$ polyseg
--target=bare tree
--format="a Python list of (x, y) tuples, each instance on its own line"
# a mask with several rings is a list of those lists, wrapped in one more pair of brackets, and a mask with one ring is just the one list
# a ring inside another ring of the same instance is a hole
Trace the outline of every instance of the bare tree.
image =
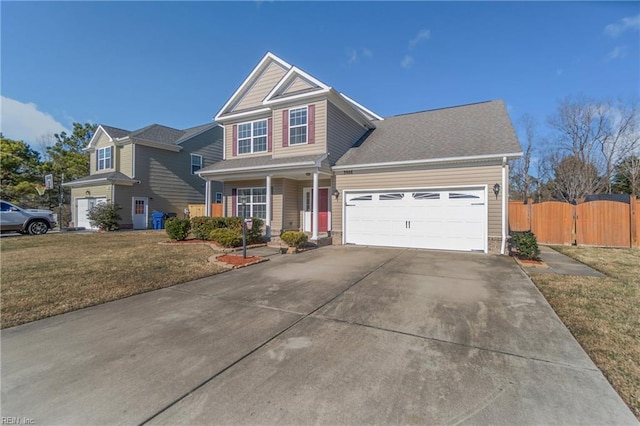
[(600, 141), (604, 138), (606, 125), (603, 109), (602, 102), (587, 98), (582, 97), (569, 97), (559, 102), (556, 113), (549, 118), (548, 123), (556, 133), (557, 147), (562, 151), (579, 159), (584, 163), (590, 163), (598, 166)]
[(584, 161), (575, 155), (565, 155), (557, 152), (551, 154), (546, 161), (551, 167), (554, 178), (548, 181), (547, 186), (551, 191), (553, 198), (564, 201), (573, 202), (590, 194), (598, 192), (602, 185), (602, 179), (598, 172), (597, 168), (592, 164)]
[(526, 140), (523, 152), (523, 156), (516, 160), (512, 161), (510, 168), (510, 181), (511, 185), (510, 192), (513, 198), (520, 198), (526, 201), (534, 192), (534, 187), (536, 180), (531, 174), (530, 170), (531, 166), (532, 157), (534, 153), (534, 145), (536, 142), (536, 124), (535, 120), (531, 115), (525, 114), (520, 120), (522, 126), (524, 127)]
[(640, 116), (637, 102), (632, 102), (626, 103), (619, 99), (617, 103), (607, 102), (600, 105), (603, 125), (603, 133), (601, 137), (598, 141), (604, 162), (604, 180), (605, 190), (608, 194), (612, 192), (613, 177), (615, 166), (625, 158), (634, 153), (640, 146)]

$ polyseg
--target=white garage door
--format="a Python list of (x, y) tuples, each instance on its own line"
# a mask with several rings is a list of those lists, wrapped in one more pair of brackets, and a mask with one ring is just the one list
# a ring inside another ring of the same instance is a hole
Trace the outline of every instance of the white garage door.
[(456, 188), (444, 190), (410, 190), (363, 192), (345, 192), (345, 243), (352, 244), (467, 251), (486, 251), (487, 237), (487, 214), (485, 188)]
[(96, 204), (101, 203), (106, 203), (106, 198), (80, 198), (76, 200), (77, 212), (77, 222), (76, 227), (83, 227), (87, 229), (98, 229), (91, 226), (89, 219), (87, 217), (88, 210), (95, 206)]

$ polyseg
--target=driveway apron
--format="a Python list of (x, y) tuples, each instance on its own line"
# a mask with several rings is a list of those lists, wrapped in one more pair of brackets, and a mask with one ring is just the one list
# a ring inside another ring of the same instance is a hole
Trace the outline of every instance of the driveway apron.
[(358, 247), (327, 247), (298, 255), (272, 257), (269, 262), (2, 331), (2, 416), (28, 418), (39, 424), (344, 424), (367, 423), (476, 424), (480, 423), (563, 424), (568, 423), (635, 424), (634, 417), (525, 275), (509, 258), (473, 254)]

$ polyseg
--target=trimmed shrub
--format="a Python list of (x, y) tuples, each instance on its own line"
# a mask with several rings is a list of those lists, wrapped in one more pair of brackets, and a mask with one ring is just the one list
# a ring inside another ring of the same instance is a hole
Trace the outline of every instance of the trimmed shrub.
[(280, 238), (291, 247), (304, 248), (308, 240), (308, 236), (304, 233), (299, 231), (286, 231), (281, 234)]
[(212, 230), (210, 233), (209, 239), (216, 242), (224, 247), (239, 247), (242, 243), (242, 236), (240, 231), (238, 230), (226, 228), (220, 228)]
[(264, 222), (262, 219), (255, 217), (252, 218), (252, 229), (247, 231), (247, 243), (257, 243), (262, 242), (262, 229)]
[(185, 240), (189, 234), (191, 224), (189, 219), (184, 219), (173, 217), (166, 220), (165, 225), (165, 229), (167, 234), (171, 239), (179, 241)]
[(242, 218), (237, 216), (232, 216), (234, 217), (229, 217), (223, 218), (225, 223), (224, 227), (241, 231), (242, 227)]
[(536, 236), (530, 231), (524, 231), (520, 232), (514, 232), (511, 237), (511, 240), (514, 247), (517, 248), (519, 257), (523, 259), (534, 260), (538, 260), (540, 252), (537, 242)]
[(100, 203), (88, 210), (87, 216), (92, 226), (98, 227), (99, 229), (107, 231), (114, 231), (119, 229), (119, 222), (121, 218), (117, 211), (122, 209), (117, 204), (107, 203)]
[(209, 239), (210, 234), (212, 230), (224, 227), (224, 218), (214, 217), (192, 217), (191, 220), (191, 231), (193, 235), (196, 239), (205, 240)]

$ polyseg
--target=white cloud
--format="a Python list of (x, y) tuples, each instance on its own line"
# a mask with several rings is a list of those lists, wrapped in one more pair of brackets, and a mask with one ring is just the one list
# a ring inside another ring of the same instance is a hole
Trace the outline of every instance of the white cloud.
[(16, 140), (22, 140), (33, 146), (46, 139), (52, 139), (45, 136), (55, 133), (59, 133), (63, 131), (71, 133), (65, 126), (57, 121), (49, 114), (38, 110), (37, 105), (33, 103), (25, 103), (9, 98), (1, 96), (1, 113), (0, 130), (5, 137)]
[(421, 29), (414, 38), (409, 41), (409, 46), (410, 48), (414, 48), (417, 44), (421, 43), (421, 42), (429, 40), (431, 36), (431, 31), (427, 29)]
[(409, 55), (405, 55), (401, 62), (401, 66), (404, 68), (410, 68), (414, 62), (414, 58)]
[(358, 63), (364, 58), (369, 59), (373, 57), (373, 53), (371, 49), (365, 47), (365, 48), (358, 49), (350, 48), (346, 50), (347, 60), (349, 65)]
[(607, 25), (604, 29), (604, 33), (612, 37), (617, 37), (624, 32), (629, 30), (632, 31), (636, 30), (640, 30), (640, 15), (636, 15), (622, 18), (621, 20), (615, 23)]
[(627, 47), (625, 46), (616, 46), (612, 51), (607, 54), (606, 60), (609, 61), (624, 57), (626, 56), (627, 52)]

